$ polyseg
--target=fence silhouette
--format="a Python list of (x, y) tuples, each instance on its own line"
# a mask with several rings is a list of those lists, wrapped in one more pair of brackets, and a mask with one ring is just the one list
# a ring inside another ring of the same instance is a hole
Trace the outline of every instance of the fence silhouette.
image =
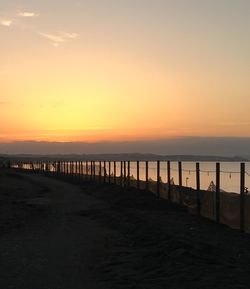
[[(150, 191), (155, 194), (156, 198), (163, 198), (186, 207), (193, 213), (227, 225), (233, 228), (239, 229), (243, 232), (250, 232), (250, 198), (246, 184), (246, 176), (250, 176), (246, 169), (246, 163), (238, 163), (239, 167), (239, 171), (225, 171), (221, 169), (221, 163), (218, 162), (214, 164), (214, 170), (205, 170), (201, 169), (200, 163), (196, 162), (193, 169), (188, 169), (183, 167), (184, 162), (156, 161), (112, 161), (108, 160), (104, 161), (91, 160), (87, 161), (67, 161), (63, 160), (47, 161), (42, 160), (40, 161), (17, 161), (10, 164), (12, 169), (36, 173), (40, 173), (51, 176), (66, 176), (76, 178), (83, 181), (92, 181), (113, 184), (128, 188), (133, 187), (139, 190), (145, 190)], [(221, 187), (221, 174), (228, 174), (230, 179), (234, 174), (239, 175), (239, 184), (238, 193), (234, 192), (225, 192)], [(213, 175), (216, 180), (212, 180), (207, 188), (201, 188), (201, 174)], [(192, 174), (193, 180), (191, 186), (188, 184)], [(184, 174), (188, 175), (184, 178)], [(175, 162), (175, 167), (172, 166)]]

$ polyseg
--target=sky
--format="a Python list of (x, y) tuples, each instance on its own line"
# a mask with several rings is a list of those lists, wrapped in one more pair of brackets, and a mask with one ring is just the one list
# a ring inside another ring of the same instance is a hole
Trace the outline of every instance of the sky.
[(20, 141), (78, 142), (98, 142), (141, 141), (169, 139), (184, 137), (250, 137), (250, 91), (249, 87), (250, 69), (250, 0), (90, 0), (45, 0), (41, 1), (27, 0), (0, 0), (0, 133), (0, 143)]

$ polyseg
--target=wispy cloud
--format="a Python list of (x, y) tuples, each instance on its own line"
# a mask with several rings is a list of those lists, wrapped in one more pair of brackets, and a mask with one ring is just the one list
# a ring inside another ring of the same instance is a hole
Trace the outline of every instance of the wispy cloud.
[(71, 33), (61, 32), (61, 33), (64, 37), (65, 38), (74, 39), (78, 37), (79, 35), (76, 33)]
[(39, 35), (52, 41), (52, 42), (59, 43), (65, 42), (65, 38), (63, 36), (57, 35), (46, 33), (40, 33), (39, 31)]
[(23, 11), (25, 12), (20, 12), (19, 11), (18, 16), (23, 17), (36, 17), (40, 15), (33, 12)]
[(35, 26), (30, 26), (30, 25), (26, 23), (25, 18), (32, 18), (37, 17), (40, 15), (30, 10), (20, 10), (15, 13), (11, 15), (12, 14), (0, 14), (1, 18), (0, 19), (0, 25), (7, 27), (14, 26), (18, 29), (22, 28), (24, 30), (28, 30), (31, 32), (35, 33), (51, 42), (51, 43), (54, 47), (58, 47), (62, 44), (66, 42), (68, 42), (78, 38), (79, 36), (77, 33), (62, 31), (55, 33), (46, 32), (37, 30)]
[(63, 43), (69, 40), (76, 39), (79, 35), (77, 33), (73, 33), (61, 32), (57, 34), (45, 33), (39, 32), (38, 34), (44, 38), (45, 38), (51, 41), (53, 46), (56, 47), (57, 47), (62, 43)]
[(13, 21), (12, 20), (8, 20), (4, 19), (6, 20), (1, 20), (1, 22), (0, 22), (2, 26), (10, 27), (13, 23)]

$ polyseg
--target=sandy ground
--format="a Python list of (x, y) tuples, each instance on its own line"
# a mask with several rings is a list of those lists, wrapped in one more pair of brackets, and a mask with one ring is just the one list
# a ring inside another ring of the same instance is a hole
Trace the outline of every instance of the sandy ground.
[(127, 190), (111, 185), (103, 185), (85, 182), (57, 179), (36, 175), (27, 175), (4, 171), (0, 175), (0, 288), (31, 289), (76, 289), (80, 288), (89, 289), (101, 288), (105, 289), (136, 288), (140, 289), (181, 288), (250, 288), (250, 237), (228, 228), (190, 214), (184, 209), (162, 200), (158, 202), (152, 194), (143, 191)]

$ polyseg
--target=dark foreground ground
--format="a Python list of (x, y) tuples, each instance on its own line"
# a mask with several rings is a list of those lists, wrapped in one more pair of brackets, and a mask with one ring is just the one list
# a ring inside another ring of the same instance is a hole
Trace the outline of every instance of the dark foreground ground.
[(157, 201), (151, 194), (134, 190), (125, 190), (119, 187), (89, 183), (75, 184), (56, 179), (35, 175), (25, 175), (2, 170), (0, 174), (0, 289), (105, 289), (136, 288), (145, 289), (176, 288), (203, 288), (250, 288), (250, 237), (228, 228), (189, 214), (183, 209), (170, 204), (166, 201)]

